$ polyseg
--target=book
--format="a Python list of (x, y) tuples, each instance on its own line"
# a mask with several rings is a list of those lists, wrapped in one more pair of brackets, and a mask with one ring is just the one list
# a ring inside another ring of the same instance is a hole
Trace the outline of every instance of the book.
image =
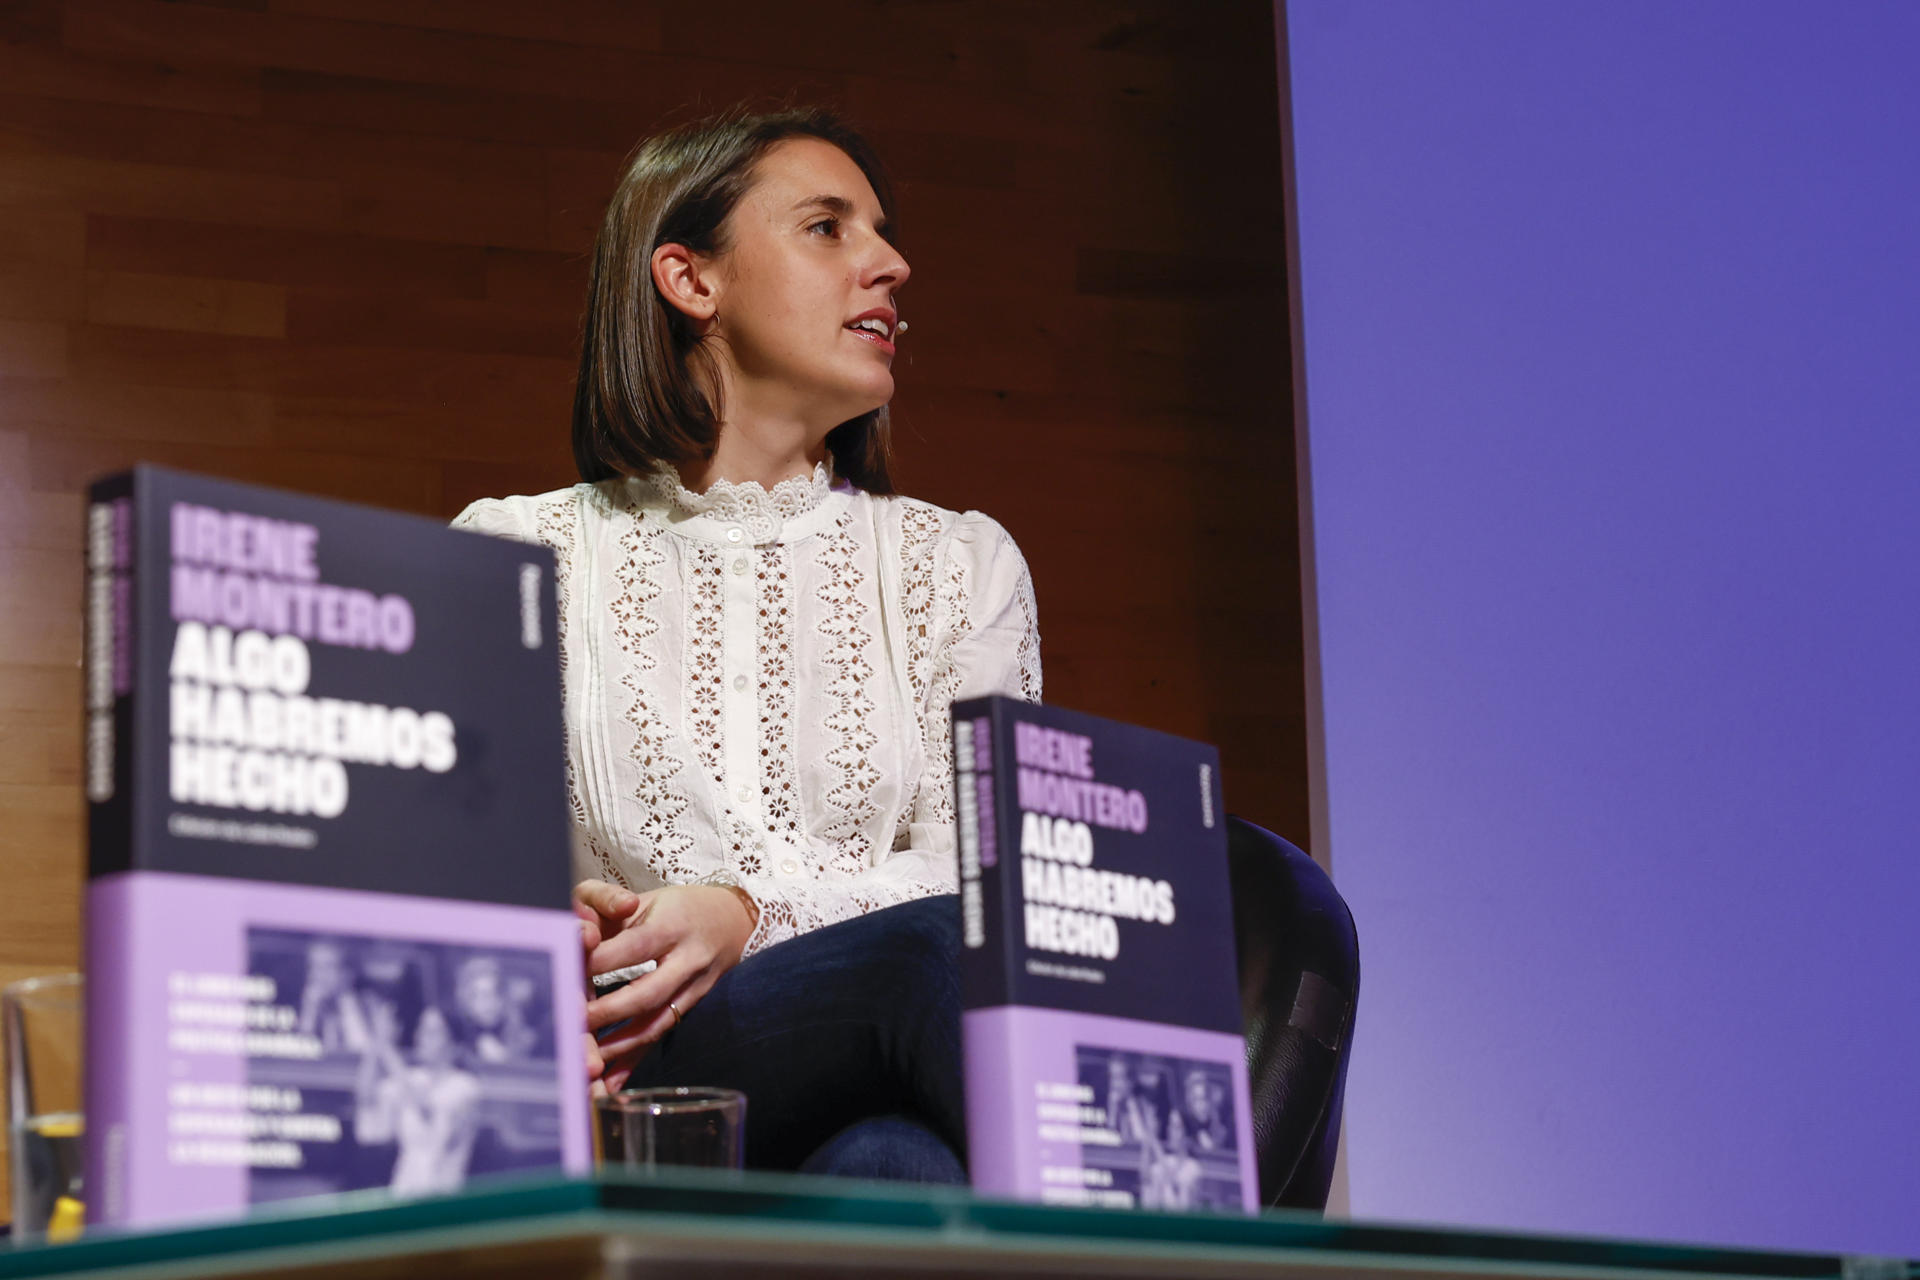
[(379, 1186), (407, 1194), (454, 1190), (472, 1176), (540, 1168), (585, 1172), (592, 1165), (583, 1042), (583, 957), (572, 911), (552, 553), (452, 529), (428, 519), (144, 466), (92, 486), (87, 513), (84, 785), (88, 802), (86, 1174), (89, 1221), (131, 1226), (234, 1213), (291, 1197)]
[(956, 703), (952, 724), (962, 927), (963, 1047), (971, 1182), (981, 1193), (1059, 1204), (1255, 1212), (1258, 1201), (1217, 751), (1204, 744), (1081, 713), (997, 696)]

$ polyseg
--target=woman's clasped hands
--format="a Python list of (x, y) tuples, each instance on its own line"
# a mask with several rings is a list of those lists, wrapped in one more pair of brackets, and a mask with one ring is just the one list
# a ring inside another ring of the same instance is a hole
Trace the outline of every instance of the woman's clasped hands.
[(641, 894), (605, 881), (589, 879), (576, 884), (571, 899), (579, 919), (589, 978), (654, 960), (656, 968), (626, 984), (590, 1000), (587, 1007), (587, 1061), (594, 1094), (619, 1090), (648, 1049), (675, 1027), (723, 974), (739, 962), (757, 921), (751, 901), (743, 892), (719, 885), (670, 885)]

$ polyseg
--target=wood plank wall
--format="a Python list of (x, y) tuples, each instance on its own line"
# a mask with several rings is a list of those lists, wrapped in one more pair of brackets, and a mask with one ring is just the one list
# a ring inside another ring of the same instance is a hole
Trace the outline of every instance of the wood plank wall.
[(895, 415), (905, 491), (997, 515), (1025, 548), (1038, 584), (1049, 700), (1218, 742), (1230, 808), (1307, 843), (1298, 574), (1272, 8), (1268, 0), (762, 3), (624, 3), (620, 0), (10, 0), (0, 7), (0, 981), (78, 962), (81, 488), (93, 476), (143, 459), (449, 517), (475, 496), (541, 491), (573, 481), (565, 437), (586, 249), (625, 152), (660, 121), (750, 98), (830, 102), (866, 125), (900, 181), (904, 246), (914, 267)]

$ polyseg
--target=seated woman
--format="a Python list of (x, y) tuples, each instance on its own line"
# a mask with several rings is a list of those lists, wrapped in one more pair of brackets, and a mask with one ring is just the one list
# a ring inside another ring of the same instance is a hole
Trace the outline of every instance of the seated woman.
[(749, 1094), (747, 1156), (750, 1165), (950, 1180), (964, 1177), (958, 1019), (956, 874), (949, 722), (954, 700), (992, 693), (1040, 699), (1040, 652), (1031, 585), (1021, 553), (997, 522), (896, 495), (889, 475), (888, 413), (906, 262), (893, 242), (891, 192), (865, 140), (824, 111), (720, 117), (657, 136), (640, 147), (610, 205), (595, 248), (573, 418), (573, 448), (583, 483), (551, 494), (476, 502), (455, 523), (550, 545), (557, 555), (571, 796), (581, 882), (574, 893), (593, 974), (656, 961), (656, 968), (589, 1004), (598, 1087), (672, 1083), (735, 1086)]

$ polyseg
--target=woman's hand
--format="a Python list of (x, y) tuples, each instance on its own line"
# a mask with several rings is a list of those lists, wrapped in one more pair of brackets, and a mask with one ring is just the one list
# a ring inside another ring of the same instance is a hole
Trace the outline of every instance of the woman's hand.
[(738, 963), (755, 924), (745, 896), (730, 888), (712, 885), (675, 885), (637, 895), (602, 881), (584, 881), (574, 889), (574, 904), (582, 925), (589, 974), (599, 974), (654, 960), (654, 971), (588, 1003), (589, 1034), (616, 1023), (627, 1023), (589, 1048), (589, 1070), (598, 1059), (601, 1087), (618, 1090), (647, 1049), (683, 1018), (725, 972)]
[[(581, 937), (589, 979), (603, 971), (593, 969), (593, 953), (603, 940), (616, 934), (639, 908), (639, 897), (631, 891), (603, 880), (589, 879), (577, 883), (572, 892), (572, 906), (581, 923)], [(605, 1095), (607, 1089), (604, 1081), (605, 1063), (597, 1037), (590, 1030), (583, 1031), (588, 1079), (593, 1096)]]
[(592, 953), (604, 941), (620, 931), (639, 908), (640, 897), (632, 891), (603, 880), (589, 879), (578, 882), (572, 892), (572, 905), (575, 913), (581, 920), (582, 943), (589, 962), (588, 977), (607, 971), (591, 969)]

